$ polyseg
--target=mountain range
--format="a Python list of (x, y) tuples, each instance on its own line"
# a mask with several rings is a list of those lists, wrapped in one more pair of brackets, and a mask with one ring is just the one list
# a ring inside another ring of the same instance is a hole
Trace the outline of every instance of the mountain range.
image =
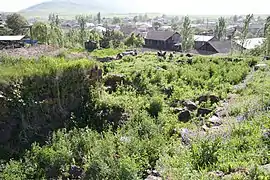
[(52, 1), (47, 1), (30, 7), (20, 11), (20, 13), (26, 16), (31, 17), (39, 16), (40, 17), (46, 16), (46, 17), (51, 13), (56, 13), (62, 16), (72, 16), (80, 14), (86, 14), (95, 13), (99, 12), (107, 14), (120, 14), (137, 13), (141, 13), (146, 12), (146, 8), (143, 6), (142, 1), (138, 0), (132, 2), (124, 0), (90, 0), (92, 1), (86, 0), (50, 0)]

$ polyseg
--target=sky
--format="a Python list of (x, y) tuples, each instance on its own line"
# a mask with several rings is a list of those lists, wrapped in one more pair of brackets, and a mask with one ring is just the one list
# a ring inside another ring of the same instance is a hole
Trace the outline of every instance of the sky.
[[(189, 15), (223, 15), (242, 14), (246, 14), (250, 13), (257, 14), (270, 14), (270, 9), (269, 11), (270, 4), (270, 0), (225, 0), (221, 1), (215, 0), (134, 0), (131, 2), (138, 1), (135, 3), (143, 4), (143, 9), (153, 12), (157, 12), (170, 14)], [(45, 1), (50, 1), (48, 0), (0, 0), (0, 12), (2, 11), (15, 12), (24, 9), (28, 7)], [(126, 0), (123, 2), (129, 2), (132, 0)], [(114, 1), (112, 0), (105, 0), (108, 1)], [(89, 2), (92, 0), (86, 0)]]

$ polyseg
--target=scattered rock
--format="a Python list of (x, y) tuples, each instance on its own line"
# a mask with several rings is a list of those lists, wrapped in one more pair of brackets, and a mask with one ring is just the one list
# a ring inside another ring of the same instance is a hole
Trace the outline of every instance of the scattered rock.
[(262, 134), (262, 137), (264, 141), (270, 142), (270, 129), (265, 130)]
[(162, 178), (161, 177), (157, 177), (152, 175), (150, 175), (144, 180), (162, 180)]
[(183, 102), (183, 104), (186, 108), (187, 107), (188, 110), (193, 111), (197, 109), (198, 108), (196, 104), (193, 102), (189, 100), (187, 100)]
[(267, 68), (267, 64), (258, 64), (254, 66), (254, 70), (256, 71), (260, 69), (262, 70), (266, 68)]
[(120, 141), (126, 143), (127, 143), (131, 142), (131, 138), (130, 137), (122, 136), (121, 138), (120, 136)]
[(270, 175), (270, 164), (265, 164), (267, 165), (260, 166), (259, 169), (265, 173), (265, 174)]
[(188, 129), (186, 128), (182, 128), (184, 129), (181, 129), (180, 133), (183, 144), (188, 145), (190, 144), (190, 140), (189, 135), (190, 133)]
[(247, 116), (245, 115), (240, 115), (236, 117), (237, 122), (241, 122), (246, 120), (247, 118)]
[(147, 170), (148, 175), (149, 174), (145, 180), (162, 180), (161, 176), (159, 172), (155, 170)]
[(225, 174), (221, 171), (211, 171), (213, 172), (209, 172), (208, 175), (214, 177), (219, 177), (220, 178), (224, 176)]
[(209, 117), (209, 122), (214, 126), (220, 126), (222, 123), (221, 119), (218, 117), (214, 115), (214, 117), (213, 115), (210, 119)]
[(178, 120), (182, 122), (189, 122), (187, 121), (191, 120), (191, 115), (190, 111), (186, 110), (185, 110), (181, 112), (180, 112), (178, 116)]
[(197, 99), (201, 105), (202, 102), (207, 102), (209, 99), (212, 104), (214, 103), (218, 103), (219, 101), (219, 97), (218, 97), (214, 95), (205, 95), (201, 96)]
[(211, 112), (212, 114), (212, 110), (211, 109), (203, 108), (199, 108), (197, 112), (197, 116), (205, 116), (210, 114)]
[(204, 131), (208, 131), (210, 129), (207, 125), (203, 125), (202, 128)]
[(176, 114), (177, 114), (185, 110), (184, 108), (173, 108), (173, 112)]

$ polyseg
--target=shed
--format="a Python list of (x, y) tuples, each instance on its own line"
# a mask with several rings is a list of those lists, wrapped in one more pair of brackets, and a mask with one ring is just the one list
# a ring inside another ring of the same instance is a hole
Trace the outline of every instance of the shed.
[(230, 53), (232, 49), (240, 50), (241, 48), (238, 44), (234, 43), (230, 40), (225, 40), (221, 41), (211, 41), (207, 42), (197, 50), (201, 54), (205, 54), (207, 55), (220, 53), (222, 54), (226, 54)]
[(19, 36), (0, 36), (0, 49), (11, 48), (16, 48), (23, 47), (24, 45), (23, 38), (26, 36), (22, 35), (17, 35)]
[(217, 40), (215, 37), (215, 36), (199, 35), (194, 35), (194, 48), (197, 50), (203, 45), (207, 42)]
[(176, 32), (170, 31), (152, 31), (148, 32), (145, 38), (145, 47), (148, 48), (163, 50), (176, 50), (175, 47), (176, 44), (180, 43), (181, 39), (180, 34)]

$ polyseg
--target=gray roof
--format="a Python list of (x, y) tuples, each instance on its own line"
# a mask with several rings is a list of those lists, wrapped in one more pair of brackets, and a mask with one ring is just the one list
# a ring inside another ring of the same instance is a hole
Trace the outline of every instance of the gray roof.
[(17, 35), (19, 36), (0, 36), (0, 41), (17, 41), (21, 40), (26, 36), (22, 35)]
[(213, 39), (214, 37), (215, 36), (211, 36), (199, 35), (194, 35), (194, 41), (207, 42)]
[(149, 32), (148, 32), (145, 38), (146, 39), (156, 40), (165, 41), (175, 34), (177, 32), (169, 31), (151, 31)]
[(232, 45), (230, 40), (226, 40), (222, 41), (209, 41), (208, 43), (219, 53), (229, 53), (231, 50)]

